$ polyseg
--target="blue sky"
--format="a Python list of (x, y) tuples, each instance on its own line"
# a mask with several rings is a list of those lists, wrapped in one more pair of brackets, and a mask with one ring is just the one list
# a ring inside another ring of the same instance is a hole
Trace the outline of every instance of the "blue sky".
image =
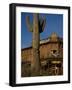
[[(58, 36), (63, 37), (63, 15), (61, 14), (40, 14), (40, 16), (45, 16), (46, 20), (46, 24), (44, 30), (40, 35), (40, 39), (44, 39), (49, 37), (53, 32), (56, 32)], [(31, 23), (33, 19), (33, 14), (31, 13), (26, 13), (22, 12), (21, 15), (21, 48), (25, 48), (31, 46), (32, 42), (32, 32), (29, 32), (29, 31), (26, 24), (26, 16), (29, 16), (30, 18)]]

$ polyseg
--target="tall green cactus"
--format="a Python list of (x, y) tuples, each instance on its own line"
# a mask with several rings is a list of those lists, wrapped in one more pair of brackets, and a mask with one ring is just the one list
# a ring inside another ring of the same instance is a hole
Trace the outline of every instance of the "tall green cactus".
[(39, 50), (40, 38), (40, 33), (43, 32), (46, 22), (46, 19), (38, 16), (40, 15), (36, 13), (34, 13), (33, 16), (33, 22), (31, 25), (29, 16), (26, 17), (26, 20), (27, 26), (30, 32), (33, 32), (33, 38), (32, 42), (33, 54), (33, 59), (31, 65), (31, 72), (32, 70), (31, 74), (32, 76), (39, 75), (40, 75), (40, 54)]

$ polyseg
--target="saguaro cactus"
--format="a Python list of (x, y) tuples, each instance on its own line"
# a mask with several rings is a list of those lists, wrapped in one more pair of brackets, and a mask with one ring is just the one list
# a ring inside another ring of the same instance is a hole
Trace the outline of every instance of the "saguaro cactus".
[(33, 38), (32, 42), (33, 54), (33, 59), (31, 65), (31, 72), (32, 70), (31, 75), (39, 75), (40, 73), (40, 54), (39, 50), (40, 38), (40, 33), (43, 32), (45, 26), (46, 20), (45, 18), (39, 17), (39, 14), (35, 13), (33, 15), (33, 23), (30, 23), (30, 19), (28, 15), (26, 18), (27, 26), (29, 30), (29, 31), (33, 32)]

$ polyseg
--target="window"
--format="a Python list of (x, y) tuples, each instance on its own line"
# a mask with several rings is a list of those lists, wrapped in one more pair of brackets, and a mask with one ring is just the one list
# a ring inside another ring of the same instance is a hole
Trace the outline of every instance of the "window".
[(51, 51), (54, 55), (57, 51), (58, 50), (51, 50)]
[(54, 55), (57, 51), (58, 50), (53, 50)]

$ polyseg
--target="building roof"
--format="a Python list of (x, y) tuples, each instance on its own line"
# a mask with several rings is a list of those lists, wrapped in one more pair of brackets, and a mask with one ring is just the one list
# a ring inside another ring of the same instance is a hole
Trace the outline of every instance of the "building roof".
[[(50, 37), (49, 37), (45, 39), (40, 40), (40, 45), (51, 43), (55, 43), (59, 42), (63, 43), (63, 38), (58, 36), (55, 32), (53, 32)], [(31, 45), (30, 47), (24, 48), (22, 48), (22, 50), (29, 49), (33, 47)]]

